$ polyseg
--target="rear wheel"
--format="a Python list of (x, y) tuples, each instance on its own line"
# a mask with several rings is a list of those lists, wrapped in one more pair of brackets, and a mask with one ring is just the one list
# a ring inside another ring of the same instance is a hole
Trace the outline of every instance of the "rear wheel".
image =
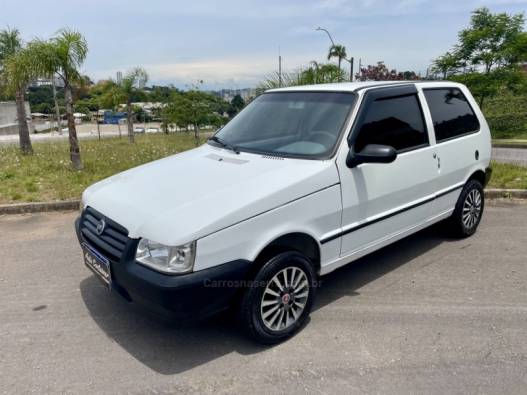
[(480, 182), (476, 180), (470, 180), (464, 187), (459, 197), (452, 215), (450, 219), (450, 226), (455, 236), (462, 237), (468, 237), (475, 233), (481, 220), (484, 208), (484, 195), (483, 188)]
[(310, 313), (315, 295), (316, 288), (314, 282), (316, 277), (312, 264), (308, 258), (297, 252), (283, 252), (270, 259), (262, 268), (257, 275), (252, 286), (248, 288), (242, 300), (241, 311), (242, 321), (245, 328), (253, 338), (262, 343), (269, 344), (280, 342), (294, 335), (305, 323)]

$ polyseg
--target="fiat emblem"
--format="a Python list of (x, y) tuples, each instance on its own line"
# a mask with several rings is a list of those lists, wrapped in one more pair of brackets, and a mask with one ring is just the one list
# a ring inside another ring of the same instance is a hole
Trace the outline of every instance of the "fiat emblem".
[(97, 234), (100, 235), (103, 233), (106, 227), (106, 223), (104, 219), (101, 219), (98, 223), (96, 229)]

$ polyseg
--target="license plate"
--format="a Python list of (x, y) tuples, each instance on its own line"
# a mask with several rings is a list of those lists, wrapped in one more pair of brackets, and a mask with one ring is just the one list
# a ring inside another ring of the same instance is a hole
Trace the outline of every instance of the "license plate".
[(83, 242), (82, 246), (84, 258), (84, 261), (87, 267), (96, 274), (96, 277), (100, 279), (106, 287), (111, 288), (111, 268), (109, 260), (93, 248)]

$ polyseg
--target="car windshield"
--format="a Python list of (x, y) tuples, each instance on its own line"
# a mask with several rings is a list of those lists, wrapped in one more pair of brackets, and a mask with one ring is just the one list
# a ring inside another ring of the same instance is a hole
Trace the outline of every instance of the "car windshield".
[(223, 128), (215, 134), (212, 144), (222, 143), (241, 151), (255, 152), (283, 156), (315, 158), (324, 158), (331, 154), (339, 138), (340, 132), (355, 100), (355, 94), (346, 92), (277, 92), (260, 95)]

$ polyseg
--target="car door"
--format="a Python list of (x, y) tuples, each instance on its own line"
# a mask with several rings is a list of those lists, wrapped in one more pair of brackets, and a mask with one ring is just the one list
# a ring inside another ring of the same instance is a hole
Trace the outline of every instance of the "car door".
[(438, 176), (436, 184), (436, 195), (435, 210), (439, 213), (453, 209), (468, 175), (472, 173), (480, 158), (490, 154), (490, 148), (489, 139), (481, 139), (480, 124), (474, 110), (475, 102), (471, 105), (469, 98), (473, 101), (472, 97), (462, 91), (461, 87), (450, 86), (444, 87), (423, 88), (423, 93), (426, 100), (425, 111), (429, 111), (433, 124), (435, 144), (435, 150), (438, 162)]
[[(425, 222), (432, 214), (433, 197), (437, 175), (437, 165), (421, 105), (422, 95), (413, 84), (371, 89), (364, 94), (360, 108), (348, 139), (349, 149), (340, 150), (337, 163), (341, 180), (342, 200), (343, 206), (341, 236), (341, 256), (348, 256), (378, 245)], [(396, 160), (390, 163), (363, 163), (350, 169), (345, 163), (348, 150), (359, 152), (368, 144), (378, 144), (392, 146), (397, 150)]]

